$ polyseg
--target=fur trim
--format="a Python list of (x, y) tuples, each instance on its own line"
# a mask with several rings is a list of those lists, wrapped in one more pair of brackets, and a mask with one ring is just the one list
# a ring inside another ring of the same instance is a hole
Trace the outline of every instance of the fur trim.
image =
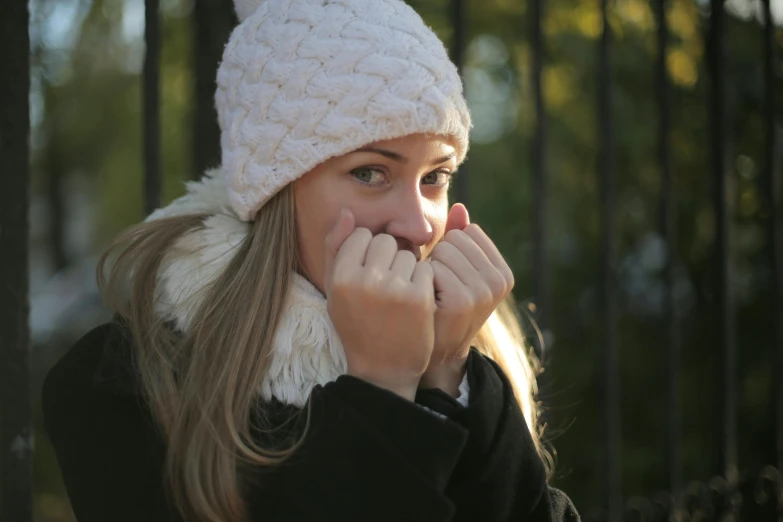
[(186, 182), (186, 194), (176, 199), (165, 207), (159, 208), (149, 215), (145, 221), (151, 221), (168, 217), (202, 213), (211, 214), (226, 214), (236, 217), (231, 208), (222, 170), (218, 168), (206, 172), (201, 180)]
[(261, 395), (263, 399), (268, 400), (274, 397), (284, 403), (303, 407), (316, 384), (325, 384), (347, 372), (347, 364), (343, 347), (340, 339), (329, 316), (325, 297), (306, 279), (299, 274), (295, 274), (287, 307), (277, 329), (270, 363), (261, 386)]
[[(160, 271), (156, 299), (156, 311), (164, 320), (171, 321), (182, 331), (187, 331), (206, 291), (225, 270), (235, 252), (250, 232), (250, 225), (238, 219), (231, 209), (223, 176), (217, 169), (207, 173), (201, 181), (187, 183), (187, 193), (167, 206), (152, 213), (146, 221), (191, 214), (210, 214), (202, 227), (180, 238), (165, 257)], [(276, 332), (270, 363), (259, 391), (262, 398), (268, 400), (274, 397), (286, 404), (304, 406), (314, 385), (332, 381), (346, 372), (347, 366), (342, 345), (329, 317), (325, 298), (316, 287), (299, 274), (294, 274), (286, 309)]]
[(204, 226), (178, 239), (164, 258), (160, 271), (156, 299), (156, 311), (167, 321), (171, 321), (182, 331), (187, 331), (202, 299), (201, 294), (218, 278), (230, 261), (233, 253), (246, 237), (250, 230), (250, 225), (236, 219), (231, 210), (222, 176), (219, 171), (214, 170), (207, 173), (202, 180), (187, 183), (187, 193), (167, 206), (152, 213), (145, 221), (150, 221), (191, 214), (211, 214), (204, 222)]

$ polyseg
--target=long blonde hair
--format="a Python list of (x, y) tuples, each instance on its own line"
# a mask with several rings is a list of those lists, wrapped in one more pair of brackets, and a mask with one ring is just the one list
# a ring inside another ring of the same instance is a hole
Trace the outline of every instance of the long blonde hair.
[[(187, 332), (175, 332), (155, 310), (161, 266), (176, 253), (176, 241), (202, 228), (209, 214), (178, 215), (136, 225), (123, 232), (109, 247), (98, 262), (98, 285), (109, 304), (130, 327), (143, 394), (167, 444), (166, 480), (176, 507), (186, 519), (202, 522), (245, 522), (247, 517), (239, 476), (240, 465), (273, 466), (294, 453), (304, 436), (284, 450), (260, 447), (251, 437), (251, 417), (258, 400), (258, 383), (262, 381), (276, 330), (285, 307), (288, 289), (298, 265), (293, 186), (287, 186), (260, 209), (247, 237), (238, 245), (223, 273), (203, 289)], [(475, 338), (475, 347), (498, 363), (509, 378), (536, 445), (547, 470), (551, 469), (551, 457), (541, 443), (536, 396), (537, 360), (526, 344), (510, 300), (501, 304)], [(112, 259), (108, 280), (104, 271)]]

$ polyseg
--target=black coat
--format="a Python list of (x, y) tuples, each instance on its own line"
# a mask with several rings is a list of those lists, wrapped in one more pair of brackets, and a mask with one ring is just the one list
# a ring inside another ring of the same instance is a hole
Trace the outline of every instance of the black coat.
[[(561, 492), (546, 485), (544, 470), (506, 376), (494, 362), (472, 350), (468, 360), (469, 404), (466, 408), (438, 389), (419, 390), (415, 404), (352, 376), (340, 376), (336, 381), (314, 389), (310, 398), (312, 410), (310, 430), (303, 446), (283, 465), (244, 473), (244, 494), (253, 521), (264, 522), (449, 522), (572, 522), (580, 519), (569, 499)], [(165, 447), (136, 385), (127, 331), (112, 322), (95, 329), (82, 338), (50, 372), (43, 387), (43, 407), (46, 429), (53, 443), (76, 518), (80, 522), (181, 521), (169, 503), (162, 477)], [(283, 419), (299, 410), (274, 402), (261, 405), (267, 419)]]

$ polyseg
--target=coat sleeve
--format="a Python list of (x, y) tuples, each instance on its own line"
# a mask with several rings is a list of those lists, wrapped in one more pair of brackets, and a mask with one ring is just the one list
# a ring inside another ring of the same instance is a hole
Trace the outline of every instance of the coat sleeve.
[(162, 479), (164, 456), (163, 446), (149, 414), (137, 395), (112, 393), (95, 386), (92, 378), (102, 356), (104, 342), (111, 329), (111, 325), (103, 325), (87, 334), (54, 366), (44, 381), (42, 400), (45, 428), (55, 451), (74, 514), (79, 522), (99, 522), (180, 521), (168, 502)]
[(336, 381), (314, 390), (310, 400), (310, 423), (304, 442), (291, 459), (272, 472), (271, 480), (281, 485), (281, 502), (271, 510), (268, 498), (254, 506), (255, 519), (264, 521), (263, 514), (277, 512), (276, 521), (312, 521), (447, 522), (452, 520), (454, 507), (445, 490), (462, 451), (467, 437), (466, 431), (448, 419), (436, 416), (392, 393), (350, 376), (342, 376)]
[[(303, 444), (284, 464), (263, 470), (255, 470), (258, 480), (252, 480), (244, 492), (252, 521), (274, 522), (307, 521), (450, 522), (455, 506), (444, 491), (465, 445), (467, 430), (449, 420), (436, 416), (394, 394), (353, 377), (345, 376), (313, 391), (310, 400), (309, 424)], [(43, 406), (46, 430), (55, 449), (74, 514), (79, 522), (114, 522), (165, 521), (180, 522), (180, 518), (168, 500), (163, 479), (164, 445), (140, 396), (109, 392), (91, 379), (101, 356), (106, 332), (100, 328), (87, 335), (51, 370), (44, 383)]]
[(570, 498), (565, 493), (558, 489), (549, 487), (548, 490), (549, 497), (548, 502), (543, 505), (549, 510), (550, 514), (549, 518), (554, 522), (581, 522), (580, 517)]
[(469, 432), (468, 442), (447, 489), (455, 504), (455, 516), (453, 522), (470, 522), (476, 520), (488, 520), (502, 522), (579, 522), (579, 517), (570, 500), (564, 493), (548, 486), (545, 470), (507, 377), (496, 363), (472, 348), (467, 365), (467, 374), (470, 385), (470, 395), (467, 407), (462, 407), (440, 390), (421, 390), (417, 396), (417, 401), (457, 422)]

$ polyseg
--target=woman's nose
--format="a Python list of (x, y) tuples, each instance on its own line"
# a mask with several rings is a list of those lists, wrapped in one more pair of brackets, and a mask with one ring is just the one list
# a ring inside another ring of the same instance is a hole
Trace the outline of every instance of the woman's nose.
[(394, 202), (393, 217), (387, 224), (386, 233), (393, 236), (402, 244), (408, 244), (414, 247), (419, 247), (427, 244), (432, 239), (433, 229), (427, 213), (428, 201), (418, 193), (414, 195), (408, 195)]

